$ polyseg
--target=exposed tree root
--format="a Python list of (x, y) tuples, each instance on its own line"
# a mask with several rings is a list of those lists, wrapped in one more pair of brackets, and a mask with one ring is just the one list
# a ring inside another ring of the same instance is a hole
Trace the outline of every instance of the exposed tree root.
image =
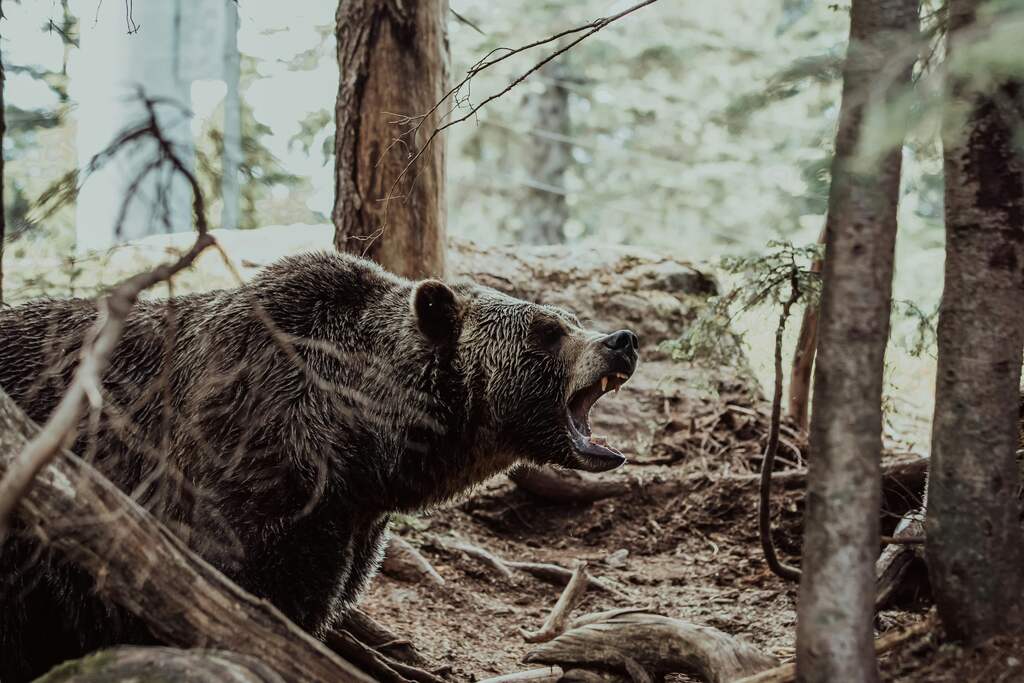
[[(514, 580), (514, 569), (528, 573), (541, 580), (560, 586), (567, 586), (574, 575), (573, 571), (555, 564), (547, 563), (506, 560), (483, 548), (463, 541), (437, 538), (439, 547), (450, 552), (458, 551), (480, 562), (507, 580)], [(629, 596), (606, 582), (596, 578), (587, 576), (587, 586), (611, 594), (623, 599), (630, 600)]]
[(375, 620), (358, 608), (351, 608), (345, 615), (339, 627), (349, 632), (360, 641), (393, 659), (415, 666), (429, 669), (427, 660), (418, 652), (410, 641), (397, 635)]
[(775, 659), (762, 653), (749, 644), (714, 628), (696, 625), (647, 612), (617, 610), (613, 612), (586, 616), (577, 621), (572, 629), (529, 652), (523, 660), (530, 663), (574, 665), (624, 671), (634, 680), (658, 680), (670, 673), (684, 673), (697, 676), (712, 683), (724, 683), (765, 670), (777, 664)]
[(412, 545), (399, 536), (392, 534), (380, 569), (384, 574), (404, 581), (417, 582), (425, 579), (439, 586), (444, 586), (445, 581), (426, 558)]
[(540, 630), (533, 633), (520, 628), (521, 634), (526, 642), (533, 643), (546, 642), (551, 640), (565, 631), (567, 622), (572, 611), (582, 599), (587, 589), (589, 576), (587, 572), (587, 565), (584, 561), (577, 565), (569, 582)]
[(603, 480), (574, 471), (550, 467), (522, 467), (510, 473), (509, 478), (521, 489), (534, 496), (554, 502), (575, 503), (588, 503), (612, 497), (616, 497), (628, 494), (637, 486), (633, 479), (619, 479)]
[(393, 659), (359, 640), (347, 630), (332, 630), (324, 641), (331, 650), (353, 663), (380, 683), (445, 683), (443, 679), (423, 669)]

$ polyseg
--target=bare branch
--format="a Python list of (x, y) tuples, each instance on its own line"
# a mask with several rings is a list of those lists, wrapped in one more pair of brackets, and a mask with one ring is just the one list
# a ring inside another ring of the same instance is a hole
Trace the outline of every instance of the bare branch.
[(159, 159), (141, 172), (147, 174), (160, 163), (165, 162), (186, 178), (192, 188), (194, 218), (198, 235), (192, 247), (177, 259), (126, 279), (112, 289), (99, 303), (99, 314), (82, 347), (80, 361), (71, 384), (42, 428), (28, 444), (0, 482), (0, 541), (7, 535), (11, 515), (39, 472), (67, 445), (73, 441), (87, 401), (96, 410), (102, 406), (101, 383), (111, 356), (124, 331), (126, 320), (140, 294), (157, 283), (169, 280), (179, 272), (191, 266), (203, 250), (216, 242), (208, 232), (203, 195), (195, 176), (182, 161), (161, 130), (156, 113), (156, 107), (160, 100), (148, 98), (139, 93), (148, 115), (144, 125), (120, 135), (114, 142), (90, 161), (87, 172), (94, 170), (128, 144), (149, 137), (157, 142)]

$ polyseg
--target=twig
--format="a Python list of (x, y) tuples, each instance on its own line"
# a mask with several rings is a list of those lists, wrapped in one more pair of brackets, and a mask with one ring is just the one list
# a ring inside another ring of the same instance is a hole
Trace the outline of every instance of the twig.
[[(149, 118), (144, 126), (120, 136), (115, 145), (123, 145), (146, 136), (155, 139), (163, 159), (186, 178), (192, 188), (194, 218), (198, 235), (192, 247), (175, 261), (163, 264), (149, 271), (132, 276), (116, 286), (99, 303), (97, 321), (86, 337), (72, 382), (42, 428), (28, 444), (0, 482), (0, 541), (6, 537), (11, 515), (39, 472), (59, 454), (61, 448), (73, 441), (87, 400), (95, 410), (102, 405), (101, 387), (103, 374), (124, 331), (126, 320), (141, 292), (158, 283), (169, 279), (192, 264), (204, 249), (216, 243), (208, 232), (203, 195), (195, 176), (180, 159), (160, 128), (155, 111), (158, 101), (141, 96)], [(108, 159), (121, 147), (110, 146), (91, 161), (90, 168), (98, 166), (97, 158)]]
[[(541, 580), (561, 586), (567, 585), (574, 575), (573, 571), (559, 565), (550, 563), (506, 560), (483, 548), (464, 542), (437, 538), (438, 545), (450, 551), (459, 551), (487, 565), (507, 580), (514, 580), (513, 568), (528, 573)], [(587, 576), (587, 585), (600, 591), (612, 594), (622, 599), (631, 600), (629, 596), (605, 582), (592, 576)]]
[[(566, 36), (578, 33), (582, 34), (554, 51), (514, 79), (503, 89), (488, 96), (478, 104), (472, 105), (465, 114), (437, 126), (433, 129), (422, 146), (418, 147), (393, 182), (384, 200), (385, 214), (382, 224), (367, 240), (371, 242), (382, 235), (387, 223), (387, 208), (401, 182), (426, 150), (430, 147), (437, 136), (445, 130), (472, 117), (484, 106), (506, 94), (532, 74), (559, 56), (612, 23), (642, 8), (652, 4), (658, 0), (644, 0), (609, 17), (602, 17), (580, 26), (561, 31), (550, 36), (516, 48), (498, 48), (489, 53), (468, 70), (465, 77), (426, 112), (417, 115), (400, 117), (395, 120), (395, 124), (408, 124), (414, 120), (418, 122), (392, 141), (381, 155), (382, 159), (393, 146), (404, 142), (404, 138), (415, 140), (425, 121), (450, 99), (455, 103), (443, 119), (453, 112), (460, 104), (458, 93), (479, 73), (517, 54), (558, 40)], [(500, 56), (491, 56), (500, 51)]]
[(567, 622), (572, 611), (582, 599), (588, 586), (587, 562), (579, 562), (573, 572), (572, 577), (539, 631), (531, 632), (520, 628), (520, 633), (526, 642), (531, 643), (545, 642), (553, 639), (565, 631)]
[(772, 572), (785, 580), (798, 581), (801, 574), (799, 569), (782, 563), (778, 558), (771, 535), (770, 514), (770, 497), (772, 473), (778, 448), (781, 417), (782, 387), (782, 349), (784, 330), (792, 306), (800, 298), (800, 292), (795, 265), (790, 275), (790, 294), (783, 306), (776, 331), (775, 346), (775, 377), (769, 438), (762, 462), (760, 477), (758, 526), (761, 545), (767, 563)]
[(918, 545), (923, 544), (927, 541), (924, 535), (914, 535), (912, 536), (881, 536), (880, 541), (882, 545)]

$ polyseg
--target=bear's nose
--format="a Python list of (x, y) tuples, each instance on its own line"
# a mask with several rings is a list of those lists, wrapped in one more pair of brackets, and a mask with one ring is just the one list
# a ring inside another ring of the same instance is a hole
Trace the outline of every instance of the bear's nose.
[(603, 343), (606, 347), (614, 351), (623, 352), (630, 351), (637, 352), (639, 348), (639, 341), (637, 335), (629, 330), (622, 330), (609, 334), (604, 338)]

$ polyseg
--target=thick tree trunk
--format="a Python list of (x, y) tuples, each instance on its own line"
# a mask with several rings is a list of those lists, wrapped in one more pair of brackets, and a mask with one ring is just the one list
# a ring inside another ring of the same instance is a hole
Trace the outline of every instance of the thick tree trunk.
[(569, 94), (563, 83), (569, 75), (564, 57), (548, 63), (541, 70), (543, 91), (529, 94), (524, 101), (524, 114), (531, 133), (526, 149), (525, 169), (528, 176), (526, 183), (523, 214), (525, 219), (519, 242), (529, 244), (553, 244), (565, 242), (563, 227), (570, 214), (565, 191), (565, 176), (572, 159), (570, 145), (565, 141), (570, 133)]
[[(16, 510), (22, 533), (30, 533), (98, 579), (96, 589), (103, 598), (122, 606), (144, 621), (155, 636), (168, 644), (185, 648), (203, 647), (218, 648), (259, 659), (288, 680), (329, 681), (368, 681), (372, 680), (297, 627), (269, 603), (248, 594), (192, 552), (179, 539), (132, 500), (75, 455), (65, 452), (40, 472)], [(14, 459), (23, 451), (30, 435), (38, 429), (5, 392), (0, 389), (0, 478), (6, 473)], [(77, 526), (74, 520), (94, 520)]]
[(336, 193), (333, 220), (336, 229), (335, 246), (338, 250), (368, 256), (393, 272), (412, 278), (444, 275), (445, 265), (446, 227), (445, 194), (445, 154), (443, 134), (433, 141), (408, 170), (407, 166), (425, 144), (451, 104), (442, 104), (435, 112), (421, 119), (444, 96), (448, 75), (447, 0), (404, 2), (397, 0), (340, 0), (336, 17), (337, 56), (340, 70), (340, 83), (336, 105), (335, 170)]
[[(879, 548), (880, 464), (882, 422), (881, 407), (884, 355), (888, 334), (901, 153), (898, 146), (879, 155), (873, 169), (853, 168), (864, 112), (881, 75), (917, 29), (917, 0), (853, 0), (851, 26), (830, 193), (817, 357), (814, 381), (815, 408), (811, 420), (807, 504), (798, 618), (797, 656), (798, 678), (802, 681), (877, 681), (872, 626), (875, 589), (874, 564)], [(910, 82), (911, 63), (900, 65), (883, 97), (887, 101)]]
[[(973, 643), (1020, 626), (1024, 620), (1021, 595), (1024, 588), (1024, 540), (1019, 522), (1019, 503), (1015, 495), (1018, 477), (1014, 456), (1017, 444), (1019, 386), (1024, 338), (1024, 159), (1015, 146), (1014, 136), (1019, 134), (1019, 107), (1024, 90), (1019, 82), (1003, 82), (987, 93), (976, 92), (966, 80), (953, 80), (949, 102), (950, 114), (943, 132), (946, 189), (945, 214), (947, 236), (945, 278), (938, 330), (938, 368), (926, 524), (929, 573), (941, 619), (949, 636)], [(960, 50), (962, 30), (973, 23), (979, 0), (949, 0), (948, 62)], [(966, 122), (954, 116), (966, 112)]]

